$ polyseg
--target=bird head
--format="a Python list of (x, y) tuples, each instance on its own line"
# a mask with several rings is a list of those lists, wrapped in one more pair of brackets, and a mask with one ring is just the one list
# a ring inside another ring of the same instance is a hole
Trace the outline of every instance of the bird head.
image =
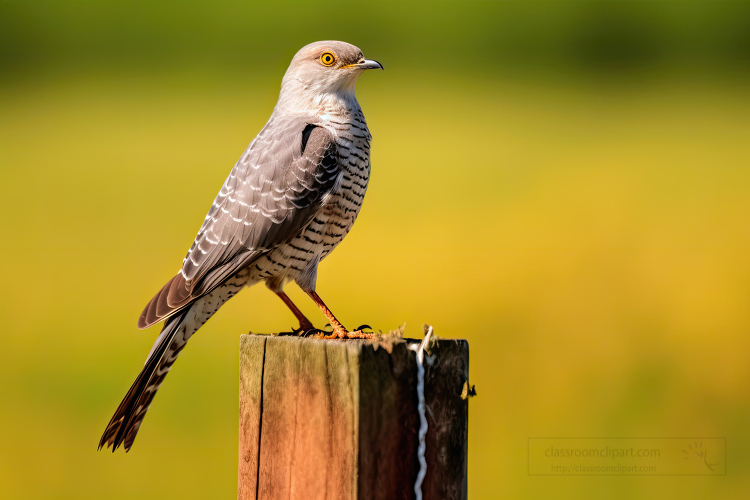
[(353, 100), (357, 78), (367, 69), (384, 69), (378, 61), (365, 59), (361, 50), (353, 45), (338, 41), (320, 41), (307, 45), (297, 52), (283, 78), (280, 100), (297, 107), (309, 104), (322, 104), (332, 100)]

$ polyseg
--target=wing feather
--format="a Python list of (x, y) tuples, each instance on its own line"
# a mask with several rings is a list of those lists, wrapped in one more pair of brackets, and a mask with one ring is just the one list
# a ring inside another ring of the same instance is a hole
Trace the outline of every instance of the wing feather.
[(214, 201), (183, 263), (181, 270), (147, 304), (138, 321), (138, 328), (146, 328), (174, 314), (217, 286), (266, 252), (294, 238), (322, 209), (324, 199), (335, 187), (341, 174), (334, 138), (329, 131), (302, 118), (277, 120), (272, 119), (250, 145), (230, 173)]

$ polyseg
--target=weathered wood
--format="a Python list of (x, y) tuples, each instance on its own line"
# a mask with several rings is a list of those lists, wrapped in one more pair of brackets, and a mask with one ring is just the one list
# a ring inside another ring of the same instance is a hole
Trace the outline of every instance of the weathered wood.
[[(417, 408), (417, 369), (415, 353), (407, 348), (407, 342), (394, 343), (390, 352), (376, 343), (361, 340), (333, 341), (244, 334), (241, 340), (240, 377), (239, 481), (238, 499), (388, 499), (415, 498), (414, 485), (419, 469), (417, 454), (419, 419)], [(425, 398), (429, 428), (426, 437), (427, 473), (422, 486), (424, 499), (461, 499), (467, 496), (468, 403), (460, 396), (468, 377), (468, 343), (464, 340), (439, 339), (431, 348), (432, 364), (425, 362)]]

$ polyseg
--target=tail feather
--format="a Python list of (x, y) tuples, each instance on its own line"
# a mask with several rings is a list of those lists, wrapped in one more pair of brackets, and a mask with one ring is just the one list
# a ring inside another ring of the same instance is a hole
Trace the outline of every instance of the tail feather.
[(100, 440), (99, 448), (112, 446), (114, 451), (122, 444), (127, 452), (131, 447), (148, 409), (164, 379), (189, 339), (223, 304), (247, 285), (252, 284), (247, 280), (251, 270), (245, 268), (228, 278), (221, 276), (221, 284), (213, 289), (204, 293), (188, 306), (168, 317), (148, 356), (144, 367), (115, 412)]
[(189, 309), (182, 313), (172, 317), (167, 321), (142, 370), (112, 417), (100, 440), (99, 448), (112, 446), (112, 451), (116, 450), (120, 445), (124, 445), (125, 450), (129, 451), (147, 411), (156, 393), (187, 341), (192, 331), (188, 333), (184, 320), (188, 314)]

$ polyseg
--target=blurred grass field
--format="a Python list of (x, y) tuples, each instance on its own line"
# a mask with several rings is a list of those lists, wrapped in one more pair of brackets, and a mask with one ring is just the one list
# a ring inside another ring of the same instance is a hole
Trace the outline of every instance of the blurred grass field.
[[(357, 92), (373, 136), (371, 183), (359, 221), (344, 243), (320, 267), (318, 290), (346, 325), (370, 324), (383, 331), (407, 322), (407, 334), (417, 337), (426, 321), (442, 336), (467, 338), (471, 346), (471, 378), (479, 395), (470, 402), (469, 489), (471, 498), (745, 498), (750, 486), (750, 259), (750, 8), (746, 2), (554, 2), (266, 3), (255, 5), (233, 3), (11, 2), (0, 2), (0, 208), (5, 216), (0, 258), (4, 326), (0, 354), (0, 496), (6, 498), (222, 498), (236, 495), (238, 342), (240, 333), (286, 330), (294, 321), (281, 302), (261, 286), (241, 292), (193, 338), (160, 392), (130, 454), (96, 452), (99, 435), (139, 369), (158, 330), (138, 331), (134, 325), (143, 305), (177, 269), (224, 177), (273, 110), (284, 69), (294, 52), (308, 41), (331, 38), (352, 42), (387, 68), (361, 77)], [(726, 436), (728, 475), (720, 477), (528, 477), (526, 438), (540, 436)], [(288, 294), (320, 325), (323, 317), (293, 284)]]

